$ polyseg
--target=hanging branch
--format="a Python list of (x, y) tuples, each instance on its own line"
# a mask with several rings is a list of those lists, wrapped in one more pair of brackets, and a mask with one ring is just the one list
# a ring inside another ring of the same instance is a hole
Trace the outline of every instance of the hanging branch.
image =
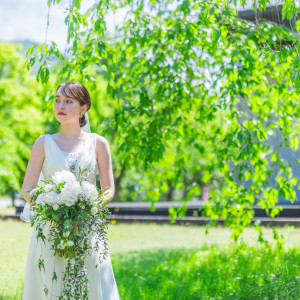
[(48, 39), (48, 31), (50, 23), (50, 13), (51, 1), (48, 2), (48, 6), (47, 21), (46, 29), (45, 40), (45, 44), (47, 43)]
[(67, 37), (66, 42), (64, 55), (67, 56), (69, 41), (70, 43), (70, 32), (69, 34), (70, 28), (71, 18), (71, 14), (73, 7), (73, 0), (69, 0), (69, 15), (66, 17), (67, 21)]

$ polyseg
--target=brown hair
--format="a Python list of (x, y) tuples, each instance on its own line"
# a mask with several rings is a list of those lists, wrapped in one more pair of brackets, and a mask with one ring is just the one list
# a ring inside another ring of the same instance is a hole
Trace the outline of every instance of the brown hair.
[[(89, 105), (88, 106), (87, 112), (90, 108), (91, 106), (91, 101), (89, 93), (85, 87), (80, 83), (78, 82), (71, 81), (69, 82), (65, 82), (59, 85), (56, 91), (57, 92), (61, 87), (61, 92), (64, 96), (72, 98), (79, 101), (81, 106), (85, 104)], [(83, 127), (86, 123), (87, 121), (84, 114), (81, 119), (80, 117), (79, 120), (80, 127)]]

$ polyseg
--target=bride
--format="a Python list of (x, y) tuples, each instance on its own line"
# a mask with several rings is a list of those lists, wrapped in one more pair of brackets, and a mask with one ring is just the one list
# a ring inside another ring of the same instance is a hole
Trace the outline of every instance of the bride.
[[(26, 171), (22, 188), (23, 197), (27, 202), (21, 215), (22, 219), (27, 222), (35, 217), (30, 207), (32, 205), (30, 191), (38, 185), (43, 184), (42, 180), (49, 180), (55, 172), (62, 170), (70, 170), (71, 165), (78, 173), (78, 168), (91, 170), (86, 180), (96, 185), (96, 175), (99, 171), (101, 186), (109, 186), (103, 193), (107, 193), (104, 197), (110, 201), (114, 194), (114, 184), (110, 150), (107, 140), (103, 137), (91, 132), (87, 112), (91, 106), (90, 96), (86, 88), (78, 82), (66, 82), (57, 87), (54, 105), (54, 112), (56, 119), (62, 124), (59, 132), (52, 135), (48, 134), (41, 135), (35, 142), (32, 148)], [(34, 227), (32, 233), (27, 259), (23, 295), (23, 300), (58, 299), (62, 288), (63, 275), (66, 259), (62, 257), (55, 256), (48, 243), (44, 244), (37, 237), (37, 232)], [(86, 263), (89, 288), (88, 295), (88, 300), (116, 300), (120, 298), (111, 263), (110, 255), (96, 268), (98, 253), (94, 252), (87, 254)], [(44, 259), (45, 272), (38, 267), (41, 255)], [(49, 232), (49, 223), (44, 227), (44, 233)], [(52, 280), (54, 269), (58, 280)]]

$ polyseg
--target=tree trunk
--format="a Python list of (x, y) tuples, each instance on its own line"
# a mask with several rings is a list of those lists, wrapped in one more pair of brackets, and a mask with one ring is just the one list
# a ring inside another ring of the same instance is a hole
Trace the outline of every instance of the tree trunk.
[(168, 190), (166, 194), (167, 196), (167, 201), (172, 201), (173, 199), (173, 193), (174, 187), (172, 186), (172, 182), (171, 180), (167, 180), (169, 189)]

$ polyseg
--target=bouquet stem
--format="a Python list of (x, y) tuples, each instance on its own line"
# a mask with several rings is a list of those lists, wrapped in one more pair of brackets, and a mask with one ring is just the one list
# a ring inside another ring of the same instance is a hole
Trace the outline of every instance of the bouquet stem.
[(59, 257), (70, 258), (75, 258), (76, 256), (75, 251), (75, 247), (73, 246), (69, 247), (68, 247), (64, 249), (57, 249), (54, 254), (54, 255), (58, 255)]

